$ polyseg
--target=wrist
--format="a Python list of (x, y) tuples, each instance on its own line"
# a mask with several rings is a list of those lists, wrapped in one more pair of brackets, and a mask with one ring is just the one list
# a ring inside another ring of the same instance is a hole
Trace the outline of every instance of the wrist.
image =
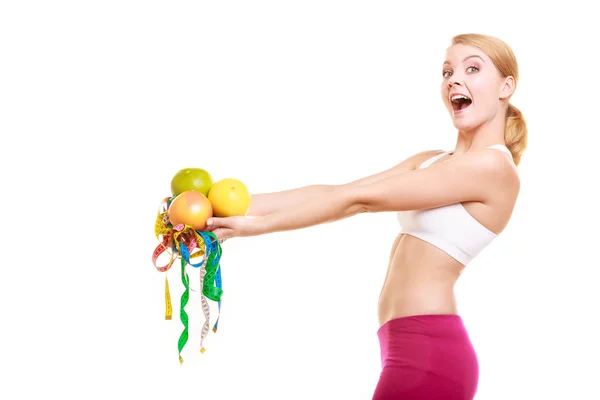
[(268, 215), (263, 215), (255, 217), (250, 217), (252, 220), (249, 226), (248, 234), (245, 236), (256, 236), (265, 234), (269, 233), (268, 226), (268, 219), (270, 214), (266, 214)]

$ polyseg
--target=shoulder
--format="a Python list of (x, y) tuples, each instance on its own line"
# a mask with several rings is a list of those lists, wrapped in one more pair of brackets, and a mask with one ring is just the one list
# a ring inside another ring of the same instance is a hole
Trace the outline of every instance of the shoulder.
[(520, 180), (517, 168), (513, 161), (511, 156), (502, 151), (491, 149), (483, 149), (466, 153), (450, 161), (449, 165), (453, 165), (457, 172), (464, 176), (472, 176), (479, 183), (496, 188), (502, 187), (502, 190), (509, 190), (513, 189), (518, 191), (520, 187)]
[(518, 178), (518, 171), (513, 161), (511, 156), (502, 151), (494, 149), (483, 149), (474, 152), (466, 154), (465, 161), (471, 168), (481, 169), (487, 173), (507, 178)]

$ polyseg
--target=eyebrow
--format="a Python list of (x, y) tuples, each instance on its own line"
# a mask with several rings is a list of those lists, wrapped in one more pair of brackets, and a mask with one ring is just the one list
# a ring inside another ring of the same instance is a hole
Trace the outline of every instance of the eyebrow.
[[(483, 62), (485, 62), (485, 60), (483, 60), (483, 58), (478, 55), (471, 55), (464, 58), (463, 61), (464, 62), (469, 59), (472, 58), (478, 58)], [(446, 60), (443, 65), (451, 64), (450, 63), (450, 62)]]

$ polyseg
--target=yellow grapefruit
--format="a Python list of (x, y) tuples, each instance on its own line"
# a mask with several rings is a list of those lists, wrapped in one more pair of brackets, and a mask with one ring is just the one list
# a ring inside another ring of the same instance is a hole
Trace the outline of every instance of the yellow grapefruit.
[(217, 217), (240, 216), (246, 215), (250, 206), (251, 200), (251, 195), (246, 185), (239, 180), (232, 178), (226, 178), (214, 183), (209, 192), (208, 197), (213, 209), (213, 214)]
[(178, 196), (174, 198), (170, 204), (168, 211), (168, 217), (173, 226), (175, 226), (181, 223), (191, 226), (196, 230), (203, 231), (206, 227), (206, 221), (213, 215), (212, 206), (206, 196), (199, 192), (194, 190), (190, 190), (179, 194)]
[(206, 197), (213, 183), (213, 180), (211, 176), (206, 170), (199, 168), (185, 168), (177, 172), (172, 179), (171, 184), (171, 191), (174, 197), (186, 191), (193, 190), (200, 192)]

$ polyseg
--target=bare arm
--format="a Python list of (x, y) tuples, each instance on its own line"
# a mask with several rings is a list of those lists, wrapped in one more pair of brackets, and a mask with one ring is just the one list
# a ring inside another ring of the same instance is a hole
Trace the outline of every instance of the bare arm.
[(249, 236), (281, 231), (293, 230), (335, 221), (365, 212), (373, 212), (396, 211), (433, 208), (460, 202), (475, 201), (486, 203), (498, 188), (516, 183), (513, 166), (505, 155), (495, 151), (489, 150), (462, 156), (453, 161), (430, 166), (426, 169), (391, 175), (364, 185), (341, 186), (329, 193), (326, 198), (316, 201), (305, 202), (301, 206), (258, 218), (252, 224), (244, 234)]
[(303, 202), (312, 200), (324, 196), (330, 191), (334, 189), (336, 185), (317, 184), (278, 192), (253, 194), (251, 197), (251, 204), (247, 216), (262, 216), (282, 211), (288, 208), (292, 208), (297, 206)]
[(398, 164), (386, 170), (342, 185), (317, 184), (278, 192), (253, 194), (251, 197), (251, 205), (247, 214), (249, 216), (263, 216), (296, 207), (305, 202), (323, 198), (329, 195), (334, 190), (344, 187), (364, 185), (369, 184), (393, 175), (410, 171), (427, 158), (432, 157), (441, 151), (426, 151), (412, 156)]

